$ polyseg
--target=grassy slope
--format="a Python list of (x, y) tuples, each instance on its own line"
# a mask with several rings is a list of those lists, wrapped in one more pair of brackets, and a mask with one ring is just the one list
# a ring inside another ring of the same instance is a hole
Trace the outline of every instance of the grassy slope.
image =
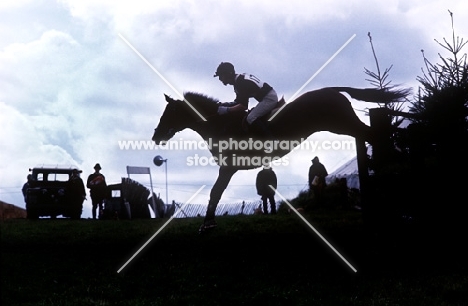
[(453, 243), (434, 236), (436, 232), (421, 232), (405, 228), (377, 234), (364, 231), (360, 213), (337, 211), (331, 212), (318, 211), (306, 217), (357, 270), (356, 274), (309, 228), (295, 215), (260, 216), (227, 216), (218, 218), (218, 229), (203, 235), (198, 235), (197, 229), (202, 219), (175, 219), (139, 253), (121, 273), (116, 272), (167, 220), (100, 221), (42, 220), (35, 221), (13, 220), (1, 224), (1, 280), (2, 305), (316, 305), (464, 305), (468, 304), (467, 289), (468, 284), (466, 254), (452, 249)]

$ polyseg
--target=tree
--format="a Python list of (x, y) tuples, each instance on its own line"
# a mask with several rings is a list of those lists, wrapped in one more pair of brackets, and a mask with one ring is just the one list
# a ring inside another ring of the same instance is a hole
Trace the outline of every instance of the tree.
[(449, 52), (450, 57), (444, 57), (439, 53), (440, 63), (433, 64), (426, 57), (422, 49), (422, 53), (425, 66), (422, 70), (422, 75), (417, 78), (421, 85), (417, 99), (410, 108), (410, 112), (417, 115), (414, 121), (418, 130), (424, 131), (426, 141), (435, 148), (436, 161), (438, 166), (450, 161), (454, 162), (451, 167), (466, 167), (465, 161), (468, 143), (468, 77), (467, 54), (461, 52), (466, 43), (455, 34), (453, 19), (453, 13), (449, 11), (452, 24), (452, 41), (448, 42), (444, 37), (444, 43), (435, 40), (442, 48)]
[(431, 194), (424, 203), (435, 203), (431, 213), (434, 219), (448, 228), (463, 226), (466, 206), (464, 199), (466, 195), (466, 187), (468, 183), (468, 177), (465, 173), (468, 169), (467, 157), (468, 153), (468, 77), (467, 54), (462, 52), (467, 43), (454, 34), (453, 13), (449, 11), (452, 23), (452, 41), (448, 41), (444, 38), (442, 43), (436, 40), (434, 41), (450, 54), (447, 58), (439, 53), (439, 63), (431, 63), (422, 51), (425, 66), (422, 70), (422, 75), (416, 79), (421, 83), (418, 95), (410, 108), (410, 112), (415, 113), (414, 123), (409, 126), (411, 142), (410, 152), (414, 155), (413, 160), (417, 160), (419, 177), (415, 178), (425, 186), (425, 192)]
[[(390, 70), (392, 69), (393, 65), (385, 69), (383, 73), (381, 71), (372, 40), (371, 34), (369, 31), (368, 35), (377, 70), (378, 71), (374, 72), (366, 68), (364, 72), (371, 78), (366, 79), (371, 85), (381, 90), (385, 90), (389, 91), (393, 90), (399, 92), (401, 97), (395, 100), (384, 103), (378, 103), (379, 107), (387, 108), (391, 113), (398, 113), (403, 111), (404, 103), (410, 101), (406, 98), (411, 92), (411, 90), (406, 88), (402, 89), (396, 89), (397, 85), (391, 85), (392, 80), (388, 80)], [(395, 128), (399, 126), (404, 119), (397, 116), (392, 116), (392, 124)]]
[(378, 141), (374, 141), (372, 153), (371, 167), (374, 171), (379, 172), (384, 169), (395, 170), (394, 164), (399, 158), (400, 152), (394, 149), (397, 147), (400, 148), (401, 137), (398, 132), (398, 128), (405, 118), (399, 115), (406, 115), (403, 111), (404, 103), (409, 101), (406, 97), (411, 93), (411, 89), (405, 88), (396, 88), (400, 86), (393, 85), (391, 80), (388, 79), (390, 71), (393, 65), (385, 69), (382, 73), (376, 54), (370, 32), (368, 34), (369, 40), (376, 65), (376, 73), (366, 68), (365, 72), (369, 77), (367, 80), (371, 85), (383, 91), (393, 91), (399, 93), (399, 97), (391, 101), (385, 101), (378, 104), (378, 108), (369, 111), (372, 126), (380, 134)]

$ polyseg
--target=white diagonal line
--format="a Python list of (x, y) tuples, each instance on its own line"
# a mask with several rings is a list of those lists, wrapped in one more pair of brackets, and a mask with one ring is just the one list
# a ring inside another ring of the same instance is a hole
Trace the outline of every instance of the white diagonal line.
[(325, 63), (321, 66), (317, 72), (310, 77), (303, 86), (298, 89), (288, 100), (286, 104), (285, 104), (271, 117), (270, 117), (268, 121), (271, 121), (287, 104), (288, 103), (294, 99), (303, 89), (305, 87), (326, 67), (354, 38), (357, 34), (353, 34), (348, 40), (348, 41), (343, 44)]
[(201, 192), (201, 190), (207, 185), (203, 185), (198, 189), (192, 197), (176, 212), (171, 216), (171, 217), (151, 238), (149, 238), (147, 242), (141, 246), (139, 250), (116, 272), (119, 273), (137, 256), (151, 241), (153, 239), (170, 223), (183, 208), (184, 207), (197, 195)]
[(178, 92), (162, 74), (152, 65), (146, 59), (146, 58), (141, 55), (123, 36), (119, 33), (119, 37), (140, 57), (160, 78), (175, 92), (179, 95), (179, 96), (203, 121), (208, 121), (186, 100), (182, 94)]
[(339, 253), (322, 235), (304, 218), (287, 200), (271, 185), (268, 186), (279, 195), (285, 203), (289, 206), (291, 210), (301, 218), (318, 236), (336, 253), (354, 272), (357, 272), (357, 270)]

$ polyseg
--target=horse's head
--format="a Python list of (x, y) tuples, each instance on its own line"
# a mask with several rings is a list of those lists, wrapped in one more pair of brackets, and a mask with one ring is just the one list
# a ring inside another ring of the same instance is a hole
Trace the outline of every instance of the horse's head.
[(178, 132), (184, 129), (183, 123), (180, 119), (182, 115), (181, 112), (182, 109), (181, 104), (183, 101), (173, 99), (165, 94), (165, 99), (167, 102), (165, 109), (159, 123), (154, 132), (152, 139), (154, 141), (159, 145), (162, 141), (166, 141), (170, 139)]
[[(217, 106), (215, 100), (211, 100), (205, 96), (193, 93), (186, 93), (184, 96), (185, 100), (176, 100), (166, 95), (165, 98), (167, 104), (159, 123), (155, 130), (152, 139), (158, 146), (161, 142), (170, 140), (176, 133), (194, 125), (195, 124), (206, 120), (205, 118), (210, 116), (212, 114), (216, 114)], [(208, 101), (213, 103), (203, 103)]]

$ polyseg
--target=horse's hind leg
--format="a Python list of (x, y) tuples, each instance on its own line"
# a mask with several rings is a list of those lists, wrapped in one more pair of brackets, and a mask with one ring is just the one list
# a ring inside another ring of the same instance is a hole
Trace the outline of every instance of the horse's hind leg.
[(200, 231), (216, 226), (215, 220), (215, 212), (218, 204), (224, 191), (227, 187), (232, 177), (238, 170), (232, 167), (220, 166), (218, 177), (210, 192), (210, 197), (204, 222), (201, 227)]
[(351, 126), (348, 135), (353, 136), (354, 138), (362, 140), (368, 142), (369, 144), (373, 144), (374, 143), (377, 136), (374, 132), (373, 129), (362, 122), (357, 118), (357, 120), (351, 124)]
[(364, 140), (370, 143), (374, 142), (375, 136), (372, 129), (363, 122), (359, 118), (352, 107), (351, 102), (347, 98), (347, 97), (340, 93), (336, 93), (335, 100), (337, 103), (337, 107), (338, 111), (335, 113), (337, 117), (333, 121), (337, 123), (335, 127), (337, 133), (342, 134), (346, 134), (350, 136)]

